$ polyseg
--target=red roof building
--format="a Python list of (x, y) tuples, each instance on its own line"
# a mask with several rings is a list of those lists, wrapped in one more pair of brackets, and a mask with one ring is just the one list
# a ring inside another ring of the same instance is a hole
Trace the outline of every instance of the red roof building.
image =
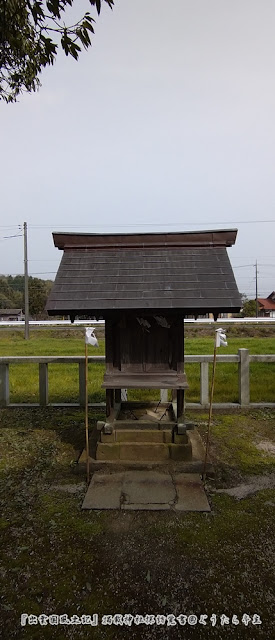
[(271, 317), (275, 318), (275, 291), (274, 291), (266, 298), (257, 298), (259, 311), (259, 316), (264, 317)]

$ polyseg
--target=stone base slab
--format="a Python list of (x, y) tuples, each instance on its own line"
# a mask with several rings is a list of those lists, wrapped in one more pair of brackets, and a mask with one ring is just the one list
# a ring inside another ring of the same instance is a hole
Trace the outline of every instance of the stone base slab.
[(108, 461), (116, 460), (127, 461), (149, 461), (165, 461), (170, 459), (175, 460), (192, 460), (192, 448), (190, 443), (186, 444), (161, 443), (157, 442), (152, 443), (142, 442), (112, 442), (108, 443), (104, 442), (97, 443), (96, 458), (99, 461), (103, 460)]
[(168, 472), (162, 472), (143, 470), (137, 471), (126, 471), (122, 473), (109, 473), (95, 472), (87, 491), (82, 507), (84, 509), (104, 510), (113, 509), (128, 511), (151, 510), (198, 511), (211, 511), (202, 482), (198, 474), (172, 474)]

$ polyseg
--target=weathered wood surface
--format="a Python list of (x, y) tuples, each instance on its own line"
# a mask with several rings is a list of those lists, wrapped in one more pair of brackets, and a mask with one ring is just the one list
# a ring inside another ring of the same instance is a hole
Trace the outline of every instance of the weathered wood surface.
[(164, 389), (177, 388), (184, 389), (188, 388), (188, 384), (186, 376), (184, 373), (179, 375), (175, 374), (168, 375), (164, 373), (165, 374), (140, 374), (114, 375), (116, 374), (111, 375), (105, 374), (102, 387), (107, 389), (116, 388), (146, 388), (151, 389), (155, 388), (160, 389)]
[[(181, 315), (174, 314), (167, 316), (157, 317), (150, 314), (137, 315), (129, 313), (121, 313), (114, 319), (106, 320), (106, 374), (114, 375), (117, 380), (118, 375), (149, 374), (179, 374), (184, 372), (184, 354), (183, 319)], [(164, 322), (168, 326), (161, 326), (160, 322)]]

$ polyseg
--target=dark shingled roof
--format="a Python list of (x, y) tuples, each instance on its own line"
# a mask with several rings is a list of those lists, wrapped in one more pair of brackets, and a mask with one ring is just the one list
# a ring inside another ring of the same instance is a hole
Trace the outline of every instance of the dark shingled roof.
[(0, 315), (20, 315), (18, 314), (22, 313), (22, 308), (20, 309), (10, 309), (2, 308), (4, 309), (0, 309)]
[(50, 315), (68, 314), (72, 316), (81, 315), (107, 316), (109, 312), (116, 310), (167, 310), (180, 310), (184, 315), (208, 313), (235, 312), (241, 308), (240, 297), (225, 246), (234, 244), (237, 230), (219, 231), (215, 231), (156, 234), (75, 234), (67, 233), (53, 234), (55, 245), (64, 251), (54, 285), (48, 299), (46, 308)]

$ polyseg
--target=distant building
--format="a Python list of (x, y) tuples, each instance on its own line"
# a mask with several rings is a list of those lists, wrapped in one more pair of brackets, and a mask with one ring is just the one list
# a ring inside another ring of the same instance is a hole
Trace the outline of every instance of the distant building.
[[(203, 320), (207, 319), (214, 320), (214, 316), (213, 313), (207, 313), (207, 314), (195, 316), (195, 315), (190, 316), (192, 315), (185, 316), (185, 319), (194, 319), (198, 320), (203, 319)], [(226, 312), (224, 313), (220, 313), (218, 317), (220, 319), (226, 319), (231, 318), (233, 317), (233, 313)]]
[(24, 320), (24, 314), (22, 310), (23, 309), (0, 309), (0, 322), (4, 322), (11, 321), (11, 322), (16, 321), (20, 321)]
[(261, 317), (266, 317), (275, 318), (275, 291), (274, 291), (266, 298), (259, 298), (257, 299), (258, 303), (258, 315)]

